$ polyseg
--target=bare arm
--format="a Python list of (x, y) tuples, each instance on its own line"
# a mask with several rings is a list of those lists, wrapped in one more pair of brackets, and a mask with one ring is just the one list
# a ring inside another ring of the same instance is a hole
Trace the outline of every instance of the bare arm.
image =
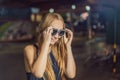
[(47, 61), (48, 56), (49, 52), (49, 48), (51, 47), (49, 47), (51, 39), (51, 31), (47, 31), (49, 32), (44, 32), (44, 41), (39, 52), (39, 54), (36, 60), (34, 58), (35, 53), (34, 48), (34, 47), (30, 45), (26, 47), (25, 47), (24, 51), (25, 49), (25, 57), (27, 61), (32, 73), (37, 77), (39, 78), (43, 77), (44, 72), (45, 72)]
[(76, 74), (76, 67), (73, 55), (72, 51), (71, 46), (67, 46), (67, 62), (66, 71), (65, 71), (67, 76), (70, 78), (74, 78)]
[(64, 36), (65, 41), (67, 49), (67, 63), (66, 67), (65, 71), (66, 69), (65, 74), (68, 76), (66, 77), (73, 78), (74, 78), (76, 74), (76, 67), (73, 55), (72, 51), (71, 44), (73, 38), (73, 34), (71, 30), (67, 29), (66, 30), (68, 33), (68, 37)]
[[(27, 61), (32, 73), (34, 74), (36, 77), (39, 77), (39, 78), (42, 77), (45, 71), (45, 68), (46, 68), (46, 63), (47, 63), (48, 49), (49, 47), (47, 45), (43, 44), (41, 48), (41, 51), (39, 52), (39, 55), (38, 58), (36, 60), (34, 59), (35, 58), (34, 55), (36, 54), (34, 53), (35, 52), (33, 46), (30, 45), (25, 47), (25, 57)], [(34, 60), (35, 60), (35, 61)]]

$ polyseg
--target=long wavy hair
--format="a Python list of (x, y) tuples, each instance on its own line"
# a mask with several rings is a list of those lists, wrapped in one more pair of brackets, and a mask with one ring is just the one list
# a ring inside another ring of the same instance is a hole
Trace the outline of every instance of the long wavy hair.
[[(52, 52), (56, 54), (55, 55), (57, 55), (57, 57), (55, 56), (55, 57), (57, 61), (57, 63), (59, 67), (60, 71), (59, 72), (60, 77), (61, 75), (61, 80), (67, 80), (65, 78), (64, 71), (65, 73), (65, 68), (66, 64), (65, 66), (67, 57), (66, 54), (67, 51), (63, 37), (61, 37), (54, 45), (53, 47), (52, 45)], [(43, 42), (43, 32), (46, 28), (50, 26), (50, 25), (54, 20), (58, 20), (62, 21), (63, 25), (63, 28), (65, 28), (65, 24), (63, 19), (61, 15), (57, 13), (48, 13), (42, 20), (42, 21), (39, 26), (39, 33), (40, 31), (38, 38), (39, 47), (41, 47), (41, 46)], [(46, 68), (45, 71), (45, 75), (47, 75), (47, 80), (56, 80), (55, 77), (54, 70), (53, 72), (52, 64), (50, 58), (51, 57), (48, 57), (47, 62)]]

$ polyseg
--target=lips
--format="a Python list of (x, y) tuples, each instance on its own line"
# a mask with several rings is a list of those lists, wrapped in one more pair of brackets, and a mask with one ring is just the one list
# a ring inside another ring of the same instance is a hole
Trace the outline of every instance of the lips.
[(51, 42), (55, 42), (55, 40), (53, 39), (51, 39)]
[(58, 39), (53, 39), (52, 37), (51, 42), (56, 42), (57, 40)]

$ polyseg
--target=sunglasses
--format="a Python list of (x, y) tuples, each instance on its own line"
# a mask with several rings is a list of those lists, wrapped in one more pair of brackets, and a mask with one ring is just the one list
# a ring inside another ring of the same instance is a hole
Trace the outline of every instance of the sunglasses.
[(64, 30), (60, 30), (53, 28), (52, 36), (56, 35), (58, 32), (58, 34), (60, 37), (64, 35), (66, 31), (63, 29)]

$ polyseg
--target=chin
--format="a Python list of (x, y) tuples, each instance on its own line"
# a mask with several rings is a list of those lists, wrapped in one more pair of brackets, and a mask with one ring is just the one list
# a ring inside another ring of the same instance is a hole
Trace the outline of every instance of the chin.
[(49, 43), (52, 45), (53, 45), (56, 43), (54, 42)]
[(53, 45), (59, 40), (51, 40), (50, 44)]

